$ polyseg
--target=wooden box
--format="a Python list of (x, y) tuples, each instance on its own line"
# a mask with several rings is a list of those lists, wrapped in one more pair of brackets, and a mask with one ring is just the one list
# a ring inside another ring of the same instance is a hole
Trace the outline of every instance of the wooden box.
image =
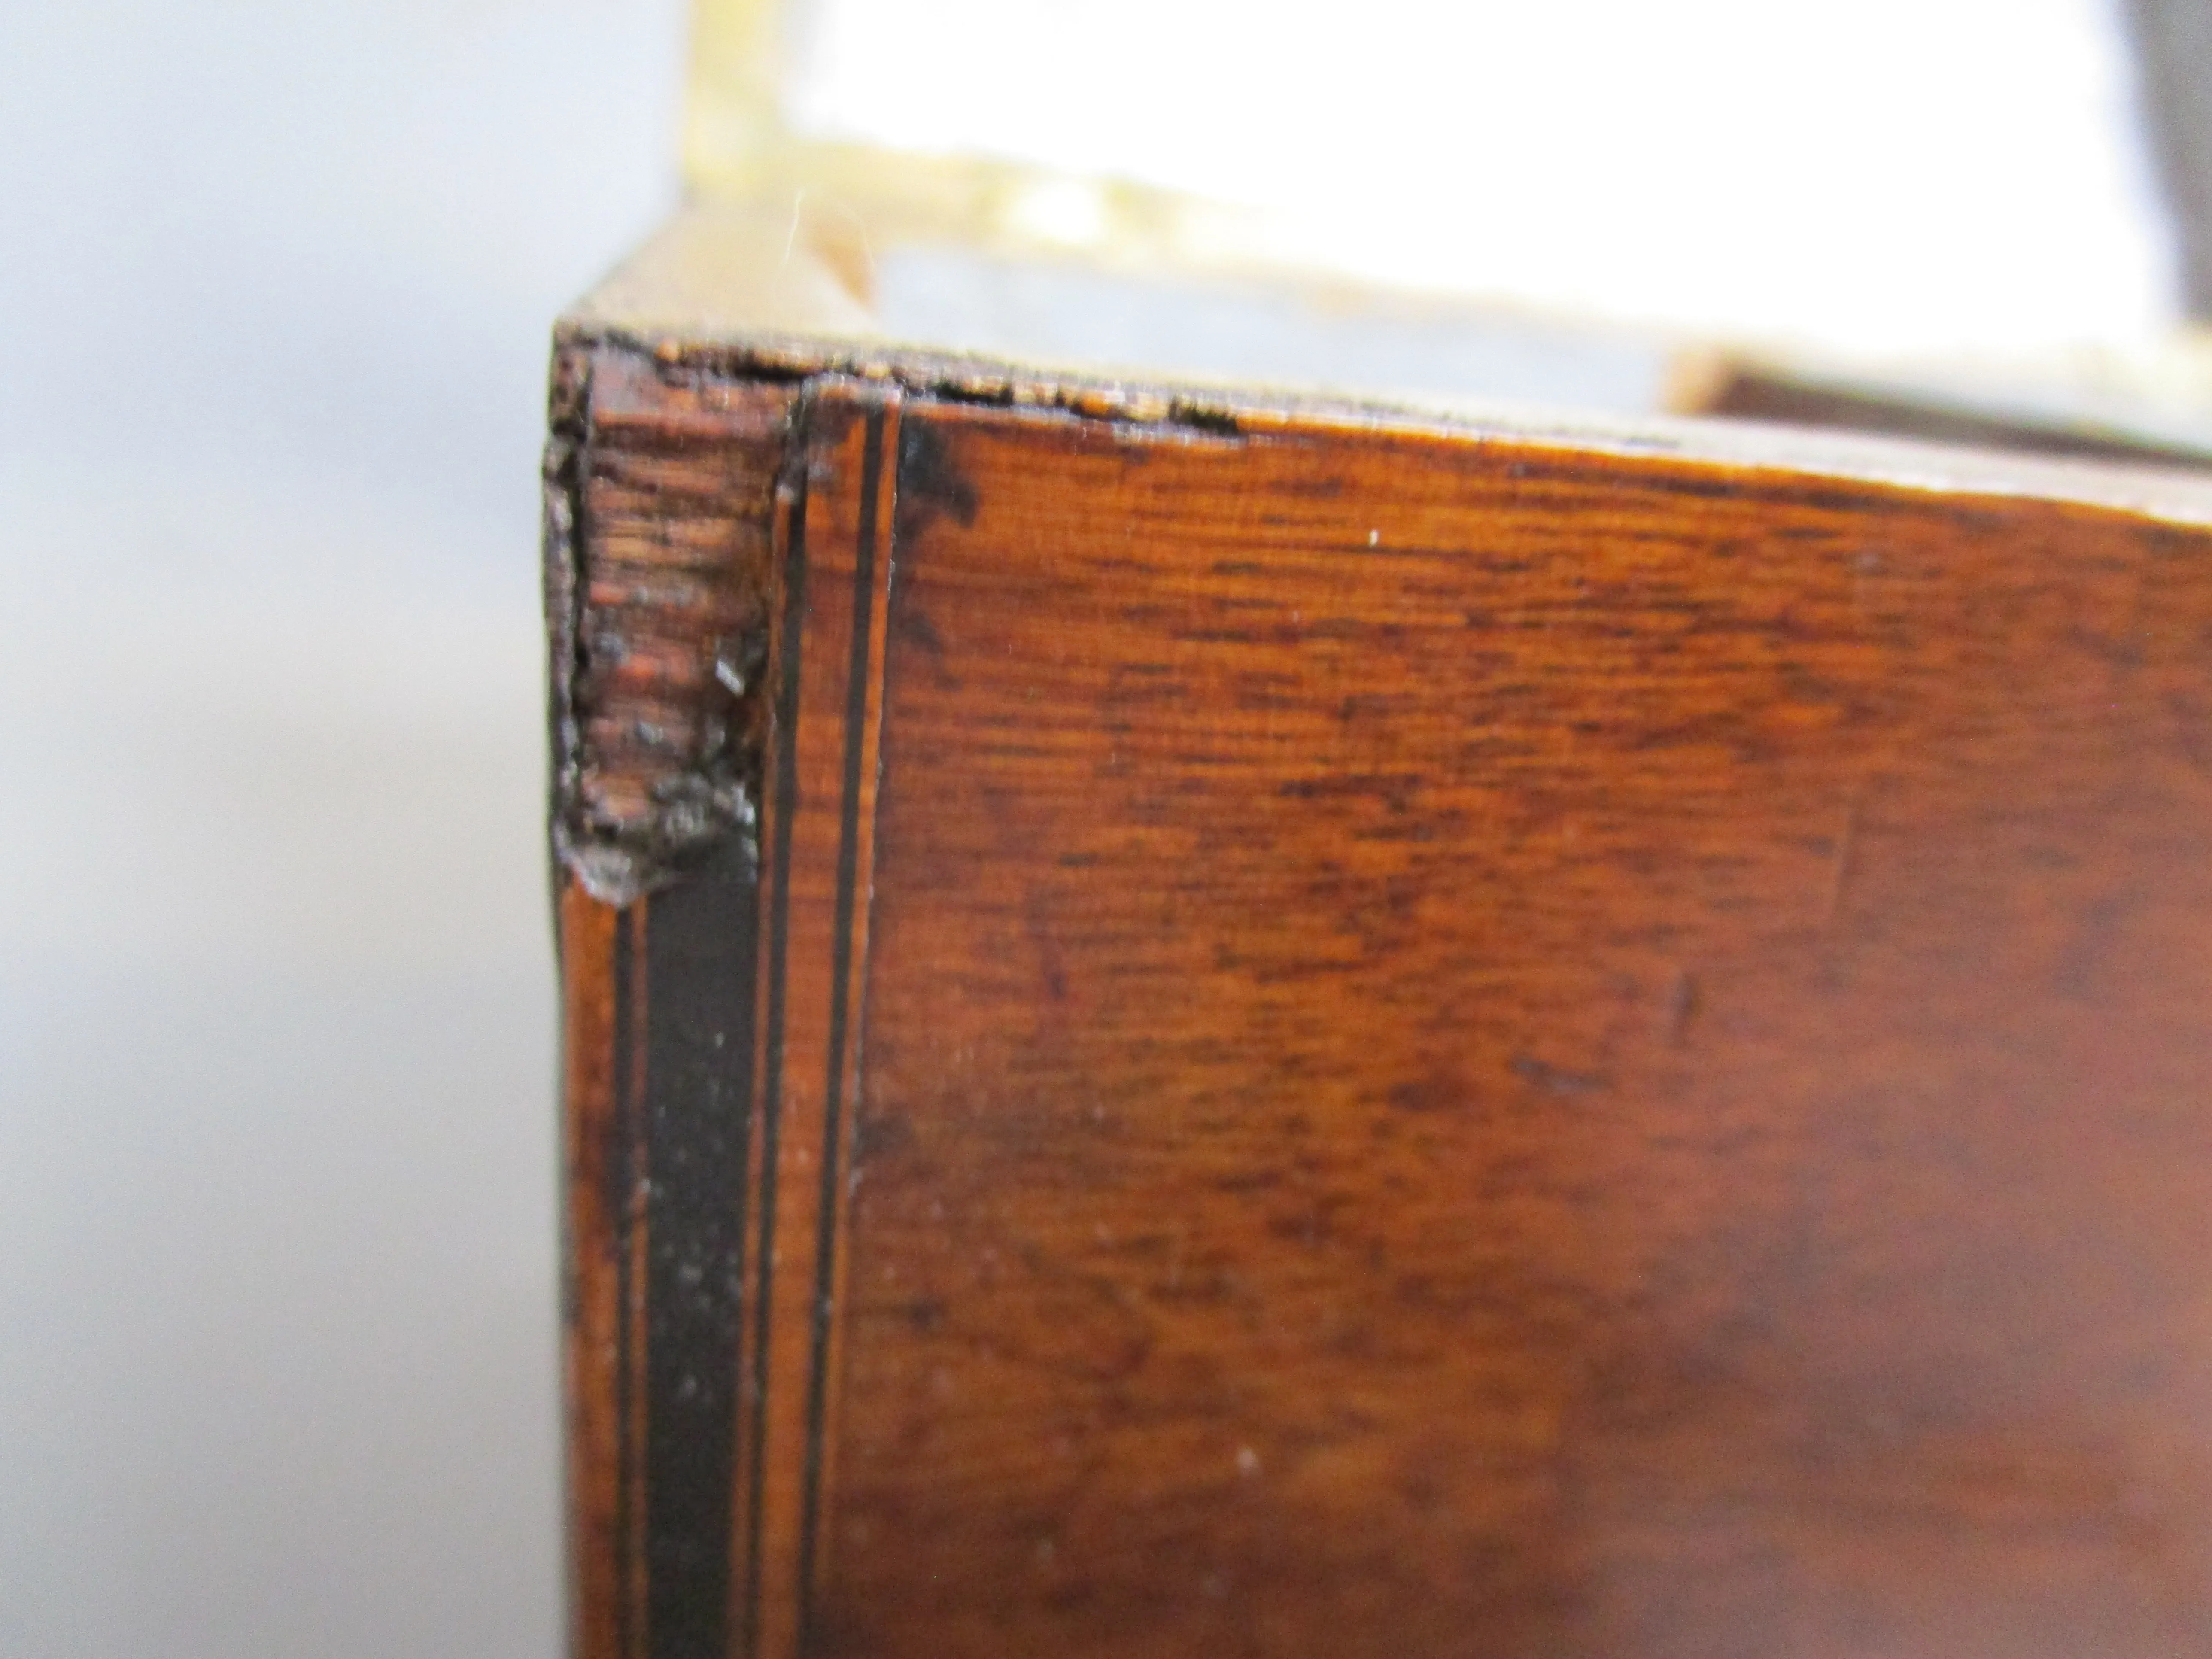
[(2069, 1656), (2212, 1652), (2212, 488), (2181, 475), (1698, 422), (1543, 423), (1079, 374), (890, 346), (853, 331), (814, 255), (744, 223), (682, 231), (575, 313), (559, 336), (548, 483), (559, 903), (566, 1015), (568, 1373), (578, 1654), (587, 1659), (985, 1656)]

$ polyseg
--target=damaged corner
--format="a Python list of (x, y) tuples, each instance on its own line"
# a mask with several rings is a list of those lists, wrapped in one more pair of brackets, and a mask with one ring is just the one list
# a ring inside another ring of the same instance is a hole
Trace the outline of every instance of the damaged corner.
[(628, 346), (567, 337), (556, 343), (544, 478), (544, 560), (552, 742), (551, 834), (556, 860), (597, 899), (621, 907), (665, 885), (733, 840), (754, 857), (760, 772), (770, 714), (763, 687), (773, 581), (772, 543), (775, 495), (799, 387), (792, 382), (734, 380), (670, 363)]

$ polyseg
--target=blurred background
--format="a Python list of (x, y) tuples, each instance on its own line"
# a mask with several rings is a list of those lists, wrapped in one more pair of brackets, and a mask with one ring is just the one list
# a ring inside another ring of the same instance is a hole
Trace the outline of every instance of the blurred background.
[(555, 1655), (559, 1650), (552, 974), (546, 913), (536, 477), (550, 319), (672, 204), (685, 18), (679, 0), (6, 0), (0, 29), (0, 771), (14, 804), (0, 819), (0, 1648), (11, 1659)]
[[(536, 477), (546, 332), (554, 314), (678, 201), (684, 0), (0, 0), (0, 774), (14, 802), (0, 827), (0, 1652), (12, 1656), (545, 1656), (559, 1650), (553, 980), (546, 915)], [(794, 46), (792, 117), (808, 130), (906, 148), (969, 149), (1273, 205), (1284, 258), (1655, 329), (1718, 330), (1869, 354), (2156, 352), (2184, 319), (2186, 262), (2140, 121), (2122, 17), (2102, 0), (1870, 0), (1858, 6), (1416, 3), (1336, 6), (824, 0)]]
[[(921, 151), (1013, 157), (1070, 175), (1118, 175), (1259, 210), (1251, 250), (1279, 264), (1521, 307), (1540, 315), (1878, 356), (2035, 352), (2066, 343), (2124, 348), (2160, 337), (2176, 317), (2172, 249), (2133, 118), (2135, 76), (2118, 0), (1709, 0), (1364, 1), (1356, 5), (1244, 0), (811, 0), (787, 24), (786, 113), (800, 132)], [(2146, 13), (2203, 10), (2197, 0), (2131, 0)], [(710, 11), (758, 7), (759, 0), (707, 0)], [(694, 123), (694, 164), (714, 161)]]

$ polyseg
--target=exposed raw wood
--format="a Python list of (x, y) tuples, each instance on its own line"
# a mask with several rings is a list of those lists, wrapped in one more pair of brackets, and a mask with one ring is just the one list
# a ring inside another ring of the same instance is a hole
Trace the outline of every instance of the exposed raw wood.
[(793, 390), (788, 385), (667, 372), (633, 351), (566, 348), (556, 362), (555, 428), (547, 464), (556, 851), (594, 894), (626, 903), (728, 838), (750, 838), (757, 812), (759, 753), (766, 717), (762, 686), (772, 580), (769, 564), (771, 508)]

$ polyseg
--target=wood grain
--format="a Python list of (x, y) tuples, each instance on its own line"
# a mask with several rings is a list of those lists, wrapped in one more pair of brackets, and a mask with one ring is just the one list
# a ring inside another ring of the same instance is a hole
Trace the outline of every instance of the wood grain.
[(941, 409), (907, 416), (942, 447), (937, 513), (909, 479), (897, 556), (837, 1514), (825, 1653), (2054, 1653), (2203, 1651), (2211, 1641), (2212, 1153), (2208, 749), (2212, 572), (2203, 537), (2078, 510), (1478, 444), (1281, 429), (1233, 438)]
[[(651, 1278), (631, 1364), (575, 1362), (580, 1639), (586, 1659), (705, 1656), (2212, 1653), (2212, 532), (2178, 518), (1556, 437), (1443, 431), (1307, 410), (1017, 407), (891, 370), (865, 384), (828, 374), (793, 386), (767, 653), (780, 699), (760, 729), (766, 809), (757, 880), (682, 878), (642, 902), (648, 1172), (738, 1135), (723, 1206), (644, 1185), (645, 1255), (737, 1235), (738, 1303), (728, 1322), (677, 1319), (696, 1289)], [(622, 1206), (576, 1195), (620, 1078), (619, 921), (571, 889), (567, 905), (574, 1352), (605, 1350)], [(736, 1096), (651, 1060), (658, 1024), (684, 1002), (746, 1011)], [(738, 1377), (727, 1446), (699, 1430), (663, 1340)], [(686, 1613), (685, 1543), (726, 1550), (722, 1624)], [(634, 1373), (647, 1395), (627, 1464), (601, 1380)], [(642, 1558), (601, 1524), (641, 1456)], [(652, 372), (690, 385), (757, 371), (711, 353)], [(670, 1483), (723, 1481), (719, 1521)]]
[(769, 908), (757, 974), (762, 995), (763, 1137), (753, 1348), (746, 1366), (757, 1381), (752, 1440), (739, 1493), (748, 1512), (746, 1652), (764, 1656), (797, 1655), (805, 1644), (822, 1563), (817, 1547), (833, 1473), (824, 1431), (832, 1409), (852, 1115), (860, 1079), (860, 1000), (866, 963), (893, 482), (900, 410), (896, 392), (833, 383), (812, 389), (802, 410), (803, 470), (784, 532), (782, 620), (774, 654), (781, 691), (769, 807)]

